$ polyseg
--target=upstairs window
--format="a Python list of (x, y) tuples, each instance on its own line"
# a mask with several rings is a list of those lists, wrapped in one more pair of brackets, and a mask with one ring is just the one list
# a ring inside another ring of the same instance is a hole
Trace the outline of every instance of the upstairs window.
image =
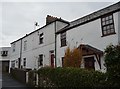
[(64, 33), (61, 33), (61, 47), (66, 46), (66, 32), (62, 32)]
[(16, 44), (14, 42), (13, 45), (13, 50), (11, 51), (15, 52), (15, 48)]
[(27, 48), (27, 41), (28, 40), (24, 41), (24, 52)]
[(45, 34), (41, 33), (39, 36), (39, 44), (42, 44), (43, 42), (43, 35)]
[(38, 60), (38, 66), (43, 66), (43, 54), (40, 54)]
[(111, 15), (107, 15), (101, 18), (102, 32), (103, 36), (112, 35), (110, 34), (115, 34), (114, 22), (113, 18), (113, 14), (109, 14)]
[(1, 51), (1, 56), (5, 57), (6, 56), (8, 55), (8, 51)]

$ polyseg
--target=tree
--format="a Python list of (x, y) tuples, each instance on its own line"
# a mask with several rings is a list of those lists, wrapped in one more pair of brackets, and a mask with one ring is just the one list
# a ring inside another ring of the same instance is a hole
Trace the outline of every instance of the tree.
[(68, 47), (65, 52), (64, 60), (63, 64), (64, 62), (64, 67), (80, 67), (82, 58), (82, 55), (80, 54), (80, 50), (77, 48), (72, 49), (74, 50), (70, 50), (70, 48)]
[(115, 45), (117, 46), (111, 45), (109, 45), (105, 50), (105, 64), (107, 68), (108, 79), (113, 81), (115, 85), (116, 84), (119, 85), (120, 83), (120, 45)]

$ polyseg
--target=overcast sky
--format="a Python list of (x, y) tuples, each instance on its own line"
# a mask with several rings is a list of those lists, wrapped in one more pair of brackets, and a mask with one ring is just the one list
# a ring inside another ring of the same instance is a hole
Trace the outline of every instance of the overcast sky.
[(0, 47), (4, 46), (10, 46), (10, 43), (31, 32), (34, 31), (34, 22), (37, 21), (41, 27), (45, 25), (45, 19), (47, 15), (51, 15), (56, 17), (60, 17), (68, 21), (72, 21), (86, 15), (103, 8), (112, 4), (116, 2), (43, 2), (45, 3), (41, 2), (1, 2), (0, 5), (0, 24), (3, 24), (0, 27)]

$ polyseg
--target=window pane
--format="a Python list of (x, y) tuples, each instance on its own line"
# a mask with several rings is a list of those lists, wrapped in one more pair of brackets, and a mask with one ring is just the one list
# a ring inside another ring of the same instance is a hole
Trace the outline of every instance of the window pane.
[(102, 18), (102, 21), (105, 21), (105, 18)]
[(109, 35), (111, 31), (109, 30), (111, 29), (107, 30), (107, 32)]
[(106, 35), (108, 33), (105, 31), (103, 31), (103, 34)]
[(106, 21), (106, 25), (109, 24), (109, 21)]
[(105, 23), (105, 22), (103, 22), (102, 24), (104, 27)]
[(109, 19), (112, 19), (112, 15), (111, 16), (110, 14)]
[(111, 33), (115, 33), (114, 30), (115, 29), (111, 29)]
[(107, 26), (107, 29), (110, 29), (110, 26)]
[(106, 27), (103, 27), (103, 30), (106, 30)]
[(106, 20), (108, 20), (108, 17), (106, 17)]

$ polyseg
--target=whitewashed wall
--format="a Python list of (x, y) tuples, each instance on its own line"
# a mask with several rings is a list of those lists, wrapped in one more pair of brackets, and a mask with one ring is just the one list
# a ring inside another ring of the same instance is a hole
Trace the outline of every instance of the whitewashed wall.
[[(71, 29), (66, 32), (67, 44), (68, 45), (64, 47), (61, 47), (60, 37), (60, 33), (58, 36), (57, 34), (57, 65), (60, 66), (61, 66), (62, 62), (61, 64), (61, 57), (64, 57), (64, 54), (67, 46), (71, 46), (70, 47), (71, 49), (75, 47), (77, 47), (81, 44), (87, 44), (99, 49), (103, 51), (105, 50), (103, 49), (107, 48), (105, 47), (111, 44), (115, 45), (118, 44), (118, 12), (117, 12), (113, 14), (114, 18), (114, 20), (115, 30), (116, 34), (102, 37), (101, 38), (102, 34), (101, 24), (101, 20), (100, 18), (98, 19), (87, 23)], [(103, 60), (102, 58), (102, 63), (104, 63)], [(95, 69), (98, 70), (99, 70), (99, 68)], [(103, 64), (102, 67), (104, 68)]]
[[(38, 58), (40, 54), (43, 54), (44, 55), (43, 58), (44, 56), (43, 61), (43, 66), (50, 65), (50, 53), (49, 53), (50, 51), (55, 49), (55, 44), (54, 46), (55, 42), (55, 34), (54, 36), (55, 31), (54, 27), (54, 23), (51, 24), (39, 30), (34, 33), (32, 33), (32, 34), (28, 36), (23, 39), (23, 45), (22, 43), (23, 47), (22, 45), (23, 48), (22, 49), (24, 49), (24, 41), (28, 40), (27, 41), (27, 50), (23, 51), (25, 50), (22, 50), (22, 59), (23, 60), (24, 57), (25, 59), (26, 57), (26, 68), (38, 68), (38, 64), (37, 61), (38, 63)], [(39, 34), (41, 34), (41, 33), (45, 34), (43, 36), (43, 44), (39, 44)], [(23, 61), (22, 60), (22, 66), (23, 65)]]
[[(65, 22), (65, 24), (61, 22), (57, 21), (56, 22), (56, 26), (55, 25), (55, 22), (50, 24), (39, 30), (27, 36), (22, 39), (22, 55), (21, 55), (22, 57), (21, 64), (23, 67), (23, 59), (26, 58), (26, 68), (30, 68), (35, 69), (33, 68), (38, 68), (38, 58), (40, 54), (43, 54), (43, 67), (46, 66), (50, 66), (51, 63), (50, 58), (50, 51), (52, 51), (53, 49), (55, 55), (55, 28), (56, 27), (57, 30), (58, 29), (59, 29), (65, 25), (67, 24)], [(16, 51), (14, 52), (12, 52), (11, 58), (15, 60), (19, 58), (20, 56), (20, 46), (21, 42), (20, 44), (21, 41), (14, 42), (16, 43)], [(39, 44), (39, 34), (41, 34), (41, 33), (45, 34), (43, 36), (43, 44)], [(27, 46), (26, 50), (24, 50), (24, 41), (27, 41)], [(55, 63), (55, 58), (54, 61)]]
[[(10, 55), (11, 53), (10, 57), (11, 61), (15, 61), (15, 67), (18, 67), (18, 58), (20, 58), (20, 52), (21, 44), (21, 40), (20, 40), (16, 42), (15, 43), (15, 51), (13, 53), (13, 44), (11, 44), (11, 48)], [(11, 67), (11, 62), (10, 65)]]

